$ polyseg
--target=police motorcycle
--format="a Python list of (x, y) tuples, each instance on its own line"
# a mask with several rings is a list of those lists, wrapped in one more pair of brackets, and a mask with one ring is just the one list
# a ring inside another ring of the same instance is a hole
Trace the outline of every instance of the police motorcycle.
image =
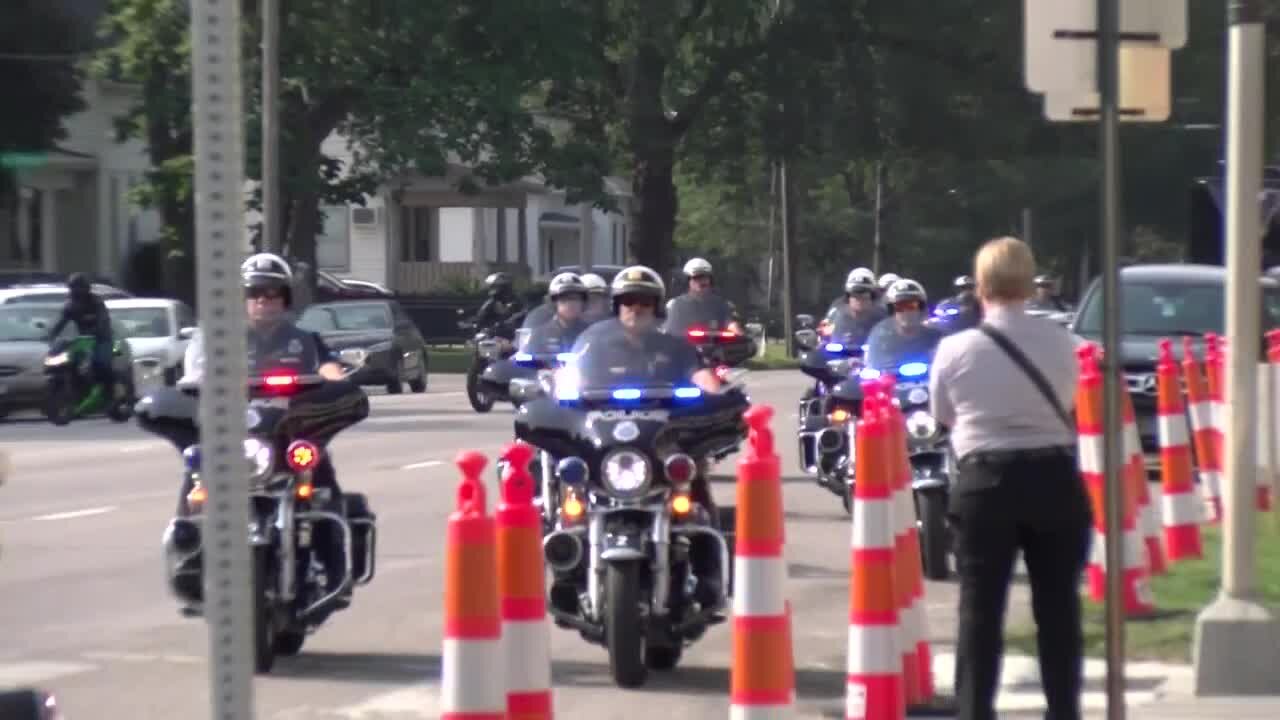
[[(863, 381), (893, 378), (893, 402), (899, 407), (905, 420), (905, 430), (914, 502), (920, 539), (924, 576), (933, 580), (943, 580), (949, 576), (948, 554), (951, 546), (950, 534), (945, 519), (951, 483), (956, 474), (956, 461), (950, 446), (948, 430), (930, 414), (929, 377), (935, 343), (925, 344), (905, 340), (898, 335), (872, 336), (864, 367), (831, 391), (832, 414), (841, 411), (851, 435), (856, 426), (854, 422), (861, 412)], [(856, 464), (852, 443), (840, 471), (846, 474)], [(850, 482), (850, 497), (856, 480), (855, 476)]]
[[(512, 383), (520, 381), (536, 381), (539, 371), (554, 369), (570, 355), (565, 351), (569, 350), (576, 335), (568, 339), (568, 347), (563, 347), (558, 334), (546, 332), (551, 328), (548, 324), (556, 321), (556, 308), (557, 299), (567, 295), (580, 295), (585, 312), (587, 290), (578, 276), (571, 273), (562, 273), (551, 280), (548, 292), (548, 303), (536, 307), (525, 316), (525, 325), (515, 332), (516, 353), (492, 362), (481, 375), (479, 381), (483, 392), (489, 396), (503, 399), (518, 407), (522, 396), (511, 392)], [(546, 319), (534, 326), (527, 325), (529, 319), (537, 313)], [(549, 317), (539, 311), (550, 306), (551, 313)]]
[(525, 315), (522, 311), (503, 322), (487, 328), (479, 328), (476, 323), (469, 321), (460, 322), (459, 327), (465, 332), (474, 333), (468, 344), (472, 349), (472, 360), (466, 373), (466, 392), (470, 404), (476, 413), (489, 413), (498, 401), (510, 402), (510, 398), (505, 387), (483, 382), (482, 377), (492, 365), (513, 355), (516, 351), (516, 344), (512, 341), (516, 333), (513, 327), (522, 321)]
[(795, 332), (797, 344), (804, 348), (800, 356), (800, 370), (815, 382), (798, 402), (797, 442), (801, 469), (816, 479), (818, 485), (840, 497), (847, 511), (851, 510), (851, 498), (847, 478), (847, 463), (849, 451), (846, 423), (852, 418), (851, 409), (835, 391), (851, 377), (856, 377), (863, 367), (866, 347), (859, 337), (820, 337), (814, 329), (802, 329)]
[(743, 414), (750, 403), (739, 385), (717, 394), (704, 394), (697, 386), (665, 383), (652, 378), (617, 378), (607, 366), (583, 355), (541, 380), (536, 393), (517, 410), (515, 435), (557, 459), (551, 499), (555, 518), (543, 540), (545, 559), (553, 573), (548, 610), (559, 627), (578, 630), (585, 640), (607, 648), (611, 674), (617, 686), (636, 687), (645, 683), (649, 669), (668, 670), (676, 667), (685, 646), (699, 639), (710, 626), (723, 622), (731, 569), (729, 547), (714, 515), (691, 491), (706, 460), (717, 461), (734, 452), (747, 434)]
[(740, 367), (757, 354), (758, 347), (755, 339), (749, 332), (740, 332), (730, 327), (725, 327), (717, 315), (716, 306), (709, 302), (670, 303), (667, 308), (667, 317), (664, 322), (664, 333), (682, 336), (696, 351), (704, 368), (733, 368)]
[[(369, 584), (375, 575), (376, 519), (362, 493), (342, 492), (342, 507), (336, 507), (330, 489), (312, 483), (330, 441), (339, 433), (368, 417), (369, 399), (357, 385), (281, 369), (248, 378), (247, 436), (243, 442), (245, 482), (249, 485), (248, 538), (251, 549), (255, 671), (269, 673), (276, 657), (299, 654), (308, 634), (316, 630), (334, 612), (347, 608), (353, 586)], [(160, 388), (140, 401), (135, 414), (142, 429), (168, 439), (182, 454), (186, 487), (191, 487), (163, 535), (167, 581), (185, 617), (203, 615), (203, 510), (209, 494), (201, 479), (201, 449), (198, 440), (198, 382), (185, 378), (177, 386)], [(324, 537), (342, 546), (341, 567), (331, 567), (324, 557)], [(344, 365), (344, 374), (349, 375), (359, 367)]]

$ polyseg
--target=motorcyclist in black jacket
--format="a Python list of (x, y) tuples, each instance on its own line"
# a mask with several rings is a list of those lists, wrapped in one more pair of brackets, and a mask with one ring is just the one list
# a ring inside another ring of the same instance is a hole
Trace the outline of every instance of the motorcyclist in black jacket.
[(506, 272), (498, 272), (489, 275), (484, 282), (488, 296), (472, 320), (477, 328), (492, 331), (509, 339), (515, 330), (506, 326), (524, 309), (514, 289), (513, 279)]
[(84, 399), (82, 407), (94, 404), (103, 392), (110, 396), (115, 379), (112, 366), (113, 352), (113, 335), (109, 312), (104, 301), (92, 292), (91, 282), (84, 273), (74, 273), (68, 278), (69, 298), (64, 305), (60, 316), (47, 337), (51, 344), (69, 323), (74, 323), (79, 334), (95, 338), (90, 361), (96, 385)]
[(1067, 305), (1061, 301), (1057, 294), (1057, 284), (1052, 276), (1046, 275), (1040, 275), (1035, 278), (1035, 295), (1027, 304), (1028, 310), (1050, 313), (1065, 312), (1069, 309)]

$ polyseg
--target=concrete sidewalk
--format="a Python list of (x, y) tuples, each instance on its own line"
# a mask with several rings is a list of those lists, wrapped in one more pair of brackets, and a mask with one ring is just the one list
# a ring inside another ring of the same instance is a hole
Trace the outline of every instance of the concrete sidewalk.
[(1171, 696), (1161, 700), (1130, 709), (1126, 715), (1128, 720), (1232, 720), (1274, 720), (1280, 717), (1280, 696), (1198, 698)]

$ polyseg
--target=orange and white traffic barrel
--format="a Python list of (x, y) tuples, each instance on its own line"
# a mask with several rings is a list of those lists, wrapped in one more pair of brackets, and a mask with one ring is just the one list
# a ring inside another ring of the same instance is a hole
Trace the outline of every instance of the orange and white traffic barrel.
[(448, 520), (445, 554), (444, 608), (444, 632), (440, 702), (442, 720), (506, 720), (506, 706), (498, 590), (495, 525), (493, 519), (486, 515), (485, 492), (481, 478), (486, 462), (484, 456), (475, 452), (462, 452), (455, 461), (464, 476), (457, 490), (457, 507)]
[(501, 501), (496, 509), (498, 581), (502, 627), (503, 668), (506, 682), (506, 707), (508, 720), (550, 720), (553, 716), (553, 705), (549, 629), (546, 609), (544, 556), (541, 545), (542, 518), (533, 504), (535, 483), (527, 468), (535, 453), (529, 445), (515, 442), (504, 452), (505, 472), (501, 489)]
[(1206, 508), (1207, 521), (1212, 524), (1221, 522), (1223, 509), (1221, 495), (1223, 472), (1213, 417), (1213, 406), (1205, 376), (1192, 348), (1191, 338), (1184, 336), (1182, 365), (1194, 448), (1201, 484), (1201, 492)]
[(768, 406), (756, 406), (747, 411), (745, 418), (749, 428), (748, 445), (738, 463), (735, 560), (732, 617), (732, 662), (730, 682), (731, 720), (780, 720), (791, 717), (794, 705), (794, 660), (790, 627), (789, 604), (786, 599), (786, 568), (784, 558), (784, 530), (780, 465), (769, 424), (774, 411)]
[(1192, 477), (1190, 436), (1182, 396), (1179, 368), (1173, 354), (1171, 340), (1160, 341), (1157, 368), (1157, 421), (1161, 460), (1162, 506), (1165, 545), (1169, 561), (1178, 561), (1202, 557), (1203, 553), (1199, 526), (1202, 521), (1204, 506), (1197, 498)]
[(1151, 575), (1164, 574), (1167, 570), (1161, 541), (1160, 524), (1148, 486), (1144, 455), (1138, 431), (1131, 396), (1126, 392), (1122, 392), (1122, 400), (1126, 462), (1124, 476), (1136, 498), (1138, 532), (1145, 552), (1148, 570)]
[(845, 720), (902, 720), (906, 710), (903, 677), (903, 656), (900, 636), (895, 557), (896, 515), (894, 507), (896, 463), (892, 450), (892, 415), (874, 383), (864, 383), (864, 410), (857, 429), (856, 480), (852, 510), (852, 519), (846, 705)]

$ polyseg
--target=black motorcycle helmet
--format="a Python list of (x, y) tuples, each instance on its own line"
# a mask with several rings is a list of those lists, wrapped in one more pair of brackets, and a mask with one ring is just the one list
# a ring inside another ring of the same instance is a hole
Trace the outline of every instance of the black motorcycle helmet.
[(484, 284), (489, 295), (500, 299), (507, 299), (513, 296), (514, 281), (511, 276), (504, 272), (497, 272), (491, 274), (485, 278)]
[(287, 308), (292, 306), (292, 290), (293, 278), (292, 271), (287, 262), (279, 256), (271, 253), (259, 253), (248, 257), (241, 266), (242, 287), (246, 290), (258, 288), (275, 289), (280, 290)]
[(73, 298), (82, 299), (89, 297), (92, 291), (92, 285), (87, 275), (83, 273), (78, 272), (70, 275), (68, 282), (68, 286), (70, 294)]

